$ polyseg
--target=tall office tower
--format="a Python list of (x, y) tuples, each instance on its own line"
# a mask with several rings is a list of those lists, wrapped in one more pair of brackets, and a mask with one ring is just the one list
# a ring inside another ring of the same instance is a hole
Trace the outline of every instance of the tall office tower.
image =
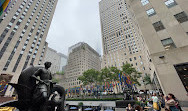
[[(144, 54), (145, 47), (144, 47), (140, 32), (135, 20), (135, 19), (132, 18), (132, 13), (129, 12), (129, 8), (126, 3), (125, 0), (101, 0), (99, 4), (100, 11), (101, 29), (102, 33), (103, 51), (102, 68), (112, 66), (118, 67), (120, 69), (123, 64), (129, 63), (134, 67), (138, 70), (136, 71), (142, 72), (143, 76), (147, 73), (148, 75), (149, 70), (148, 66), (147, 68), (146, 58)], [(144, 85), (141, 78), (140, 81), (142, 85), (143, 86), (145, 86)], [(140, 87), (138, 88), (140, 89), (144, 89), (144, 87)]]
[[(158, 80), (162, 90), (165, 94), (172, 93), (183, 103), (188, 103), (188, 95), (187, 97), (188, 89), (188, 56), (187, 58), (188, 52), (188, 15), (187, 17), (188, 11), (188, 0), (127, 0), (131, 10), (134, 14), (143, 35), (146, 45), (148, 49), (149, 56), (153, 65), (152, 80)], [(188, 104), (183, 104), (187, 106)]]
[(100, 69), (101, 67), (100, 56), (95, 50), (86, 43), (82, 42), (81, 42), (79, 43), (78, 43), (69, 48), (69, 53), (67, 65), (65, 69), (65, 71), (66, 83), (65, 88), (71, 88), (76, 86), (80, 86), (82, 84), (78, 79), (78, 77), (82, 75), (83, 72), (89, 69), (101, 70)]
[[(19, 75), (23, 69), (30, 65), (39, 65), (42, 63), (45, 52), (47, 47), (47, 43), (45, 42), (50, 25), (56, 6), (57, 2), (57, 0), (15, 0), (12, 4), (9, 9), (4, 16), (0, 21), (0, 70), (0, 74), (6, 74), (12, 76), (11, 81), (7, 81), (9, 82), (16, 83), (18, 79)], [(8, 90), (7, 89), (6, 94), (7, 95), (12, 94), (12, 91)]]
[(67, 63), (67, 56), (61, 53), (58, 53), (61, 59), (60, 58), (61, 63), (60, 61), (60, 67), (59, 72), (64, 72), (65, 71), (65, 67)]
[(55, 50), (49, 47), (48, 46), (44, 60), (45, 63), (47, 61), (52, 63), (51, 67), (50, 68), (51, 73), (54, 74), (58, 72), (62, 72), (63, 70), (63, 66), (64, 68), (67, 62), (67, 57), (63, 54), (59, 53)]
[(51, 67), (48, 69), (50, 70), (52, 74), (54, 74), (58, 72), (59, 72), (60, 66), (61, 58), (57, 52), (57, 51), (49, 47), (48, 46), (44, 60), (45, 63), (47, 61), (52, 63)]

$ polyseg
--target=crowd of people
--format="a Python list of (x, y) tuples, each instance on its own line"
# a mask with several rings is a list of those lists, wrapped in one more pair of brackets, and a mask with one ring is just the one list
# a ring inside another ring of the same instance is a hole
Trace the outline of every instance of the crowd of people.
[(142, 98), (141, 96), (137, 96), (137, 101), (140, 103), (136, 105), (135, 104), (134, 109), (129, 103), (126, 109), (126, 111), (145, 111), (143, 110), (150, 111), (161, 111), (163, 109), (166, 111), (183, 111), (180, 106), (179, 102), (175, 96), (171, 93), (170, 93), (166, 96), (163, 95), (165, 94), (161, 94), (157, 96), (157, 94), (156, 93), (152, 93), (154, 94), (150, 97), (146, 97), (148, 98), (144, 97)]

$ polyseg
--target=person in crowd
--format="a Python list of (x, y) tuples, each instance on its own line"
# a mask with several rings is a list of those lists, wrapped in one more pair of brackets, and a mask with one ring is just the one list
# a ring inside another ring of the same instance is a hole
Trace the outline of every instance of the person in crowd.
[(142, 106), (137, 105), (135, 108), (135, 111), (143, 111), (141, 107)]
[(142, 108), (143, 110), (145, 106), (145, 101), (142, 97), (140, 104)]
[(175, 97), (176, 104), (176, 108), (180, 110), (178, 111), (183, 111), (181, 107), (177, 98)]
[(177, 104), (176, 100), (175, 102), (176, 99), (174, 95), (170, 93), (169, 93), (167, 97), (165, 99), (166, 107), (166, 111), (179, 111), (176, 106)]
[(159, 109), (158, 100), (158, 96), (157, 98), (156, 93), (154, 93), (152, 97), (153, 105), (153, 109), (154, 111), (158, 111)]
[(140, 97), (138, 95), (137, 97), (137, 101), (140, 101)]
[(165, 97), (163, 93), (161, 93), (160, 97), (161, 107), (164, 108), (165, 108)]
[(147, 103), (147, 110), (149, 111), (153, 111), (153, 103), (154, 102), (150, 101), (148, 102)]
[(131, 105), (132, 104), (128, 104), (128, 107), (126, 107), (126, 111), (133, 111), (133, 109)]

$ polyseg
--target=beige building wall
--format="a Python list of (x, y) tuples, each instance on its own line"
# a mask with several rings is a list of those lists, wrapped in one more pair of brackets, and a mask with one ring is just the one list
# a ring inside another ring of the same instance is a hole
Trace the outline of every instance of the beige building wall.
[(69, 54), (67, 64), (65, 70), (65, 76), (66, 80), (64, 84), (63, 85), (66, 89), (69, 88), (77, 87), (83, 84), (78, 79), (78, 77), (82, 75), (83, 72), (89, 69), (91, 69), (100, 70), (101, 66), (100, 55), (91, 47), (86, 43), (82, 42), (80, 42), (69, 48)]
[(53, 49), (48, 47), (46, 53), (44, 61), (47, 62), (47, 61), (52, 63), (52, 64), (49, 70), (50, 70), (52, 74), (56, 74), (54, 73), (59, 72), (61, 62), (61, 58), (59, 54), (58, 54), (56, 50)]
[[(129, 12), (129, 7), (126, 2), (127, 1), (121, 0), (101, 0), (99, 4), (100, 12), (101, 29), (102, 35), (103, 56), (102, 61), (102, 68), (114, 66), (120, 69), (123, 64), (129, 63), (135, 67), (137, 71), (141, 72), (144, 78), (145, 74), (149, 74), (150, 70), (149, 65), (146, 61), (147, 58), (144, 45), (143, 39), (138, 26), (136, 23), (136, 19), (133, 19), (133, 14), (130, 10)], [(142, 86), (138, 87), (138, 89), (145, 89), (145, 87), (143, 81), (143, 77), (142, 79), (141, 77), (140, 82)], [(148, 86), (147, 89), (149, 88)]]
[[(188, 1), (186, 0), (128, 0), (128, 3), (132, 10), (140, 28), (145, 42), (148, 49), (149, 56), (151, 59), (151, 63), (149, 64), (153, 64), (152, 70), (155, 71), (157, 77), (162, 89), (165, 94), (172, 93), (183, 103), (187, 103), (188, 99), (187, 92), (174, 66), (178, 64), (183, 64), (181, 63), (187, 64), (188, 60), (187, 56), (188, 54), (188, 16), (187, 18), (188, 10)], [(161, 21), (162, 25), (157, 23), (158, 27), (155, 23), (159, 21)], [(185, 76), (184, 80), (187, 80), (186, 76)], [(186, 71), (188, 69), (182, 69)]]
[[(17, 82), (19, 75), (23, 69), (30, 65), (41, 65), (43, 61), (46, 50), (48, 44), (45, 42), (47, 35), (51, 22), (55, 9), (57, 2), (57, 0), (15, 0), (13, 4), (10, 7), (5, 15), (0, 20), (0, 70), (0, 74), (9, 74), (14, 76), (10, 82), (15, 83)], [(12, 91), (9, 91), (9, 87), (6, 93), (7, 96), (12, 94)]]

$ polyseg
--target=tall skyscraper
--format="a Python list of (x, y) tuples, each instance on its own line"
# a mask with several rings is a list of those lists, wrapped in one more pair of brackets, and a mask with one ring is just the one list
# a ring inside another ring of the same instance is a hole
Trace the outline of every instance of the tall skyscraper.
[(86, 43), (82, 42), (78, 43), (69, 48), (69, 54), (66, 68), (65, 69), (65, 75), (66, 79), (65, 84), (66, 82), (65, 86), (64, 84), (65, 88), (72, 88), (76, 86), (80, 86), (82, 84), (81, 81), (78, 80), (78, 77), (82, 75), (83, 72), (89, 69), (94, 69), (99, 71), (101, 67), (100, 56), (95, 50)]
[(46, 62), (47, 61), (52, 63), (52, 66), (50, 68), (51, 73), (54, 74), (58, 72), (62, 72), (64, 67), (65, 67), (65, 66), (67, 62), (67, 58), (64, 54), (58, 53), (57, 52), (57, 51), (49, 47), (48, 47), (45, 55), (44, 62)]
[[(17, 0), (13, 1), (10, 7), (0, 20), (0, 70), (0, 74), (7, 74), (12, 76), (12, 80), (8, 82), (16, 83), (18, 79), (19, 75), (23, 69), (30, 65), (40, 65), (43, 61), (43, 57), (45, 53), (47, 47), (47, 43), (45, 42), (46, 38), (51, 22), (56, 6), (58, 0)], [(6, 90), (6, 95), (8, 95), (12, 93), (10, 90)]]
[(54, 74), (58, 72), (59, 72), (61, 60), (61, 58), (57, 52), (57, 51), (49, 47), (48, 46), (44, 60), (45, 63), (47, 61), (52, 63), (51, 67), (48, 69), (50, 70), (52, 74)]
[(60, 67), (59, 72), (60, 72), (64, 71), (63, 72), (65, 71), (65, 67), (67, 63), (67, 56), (61, 53), (58, 53), (61, 59), (60, 58), (61, 63), (60, 61)]
[(188, 51), (188, 10), (187, 5), (188, 7), (188, 0), (127, 0), (129, 7), (130, 5), (130, 9), (134, 14), (134, 18), (136, 18), (144, 39), (146, 45), (148, 49), (148, 53), (150, 61), (150, 64), (154, 64), (151, 70), (152, 78), (153, 82), (154, 81), (158, 80), (162, 90), (165, 94), (172, 93), (178, 98), (183, 105), (188, 105), (188, 95), (187, 97), (188, 91)]
[[(139, 29), (136, 23), (135, 19), (132, 19), (133, 14), (129, 12), (129, 8), (126, 3), (125, 0), (101, 0), (99, 4), (101, 25), (103, 49), (102, 68), (112, 66), (118, 67), (120, 69), (123, 64), (129, 63), (134, 67), (140, 72), (144, 75), (149, 73), (149, 69), (146, 62), (146, 57), (144, 54), (145, 47), (144, 46)], [(143, 86), (145, 86), (144, 85), (141, 78), (140, 81), (142, 85)], [(144, 89), (144, 87), (140, 87), (138, 88), (140, 89)]]

